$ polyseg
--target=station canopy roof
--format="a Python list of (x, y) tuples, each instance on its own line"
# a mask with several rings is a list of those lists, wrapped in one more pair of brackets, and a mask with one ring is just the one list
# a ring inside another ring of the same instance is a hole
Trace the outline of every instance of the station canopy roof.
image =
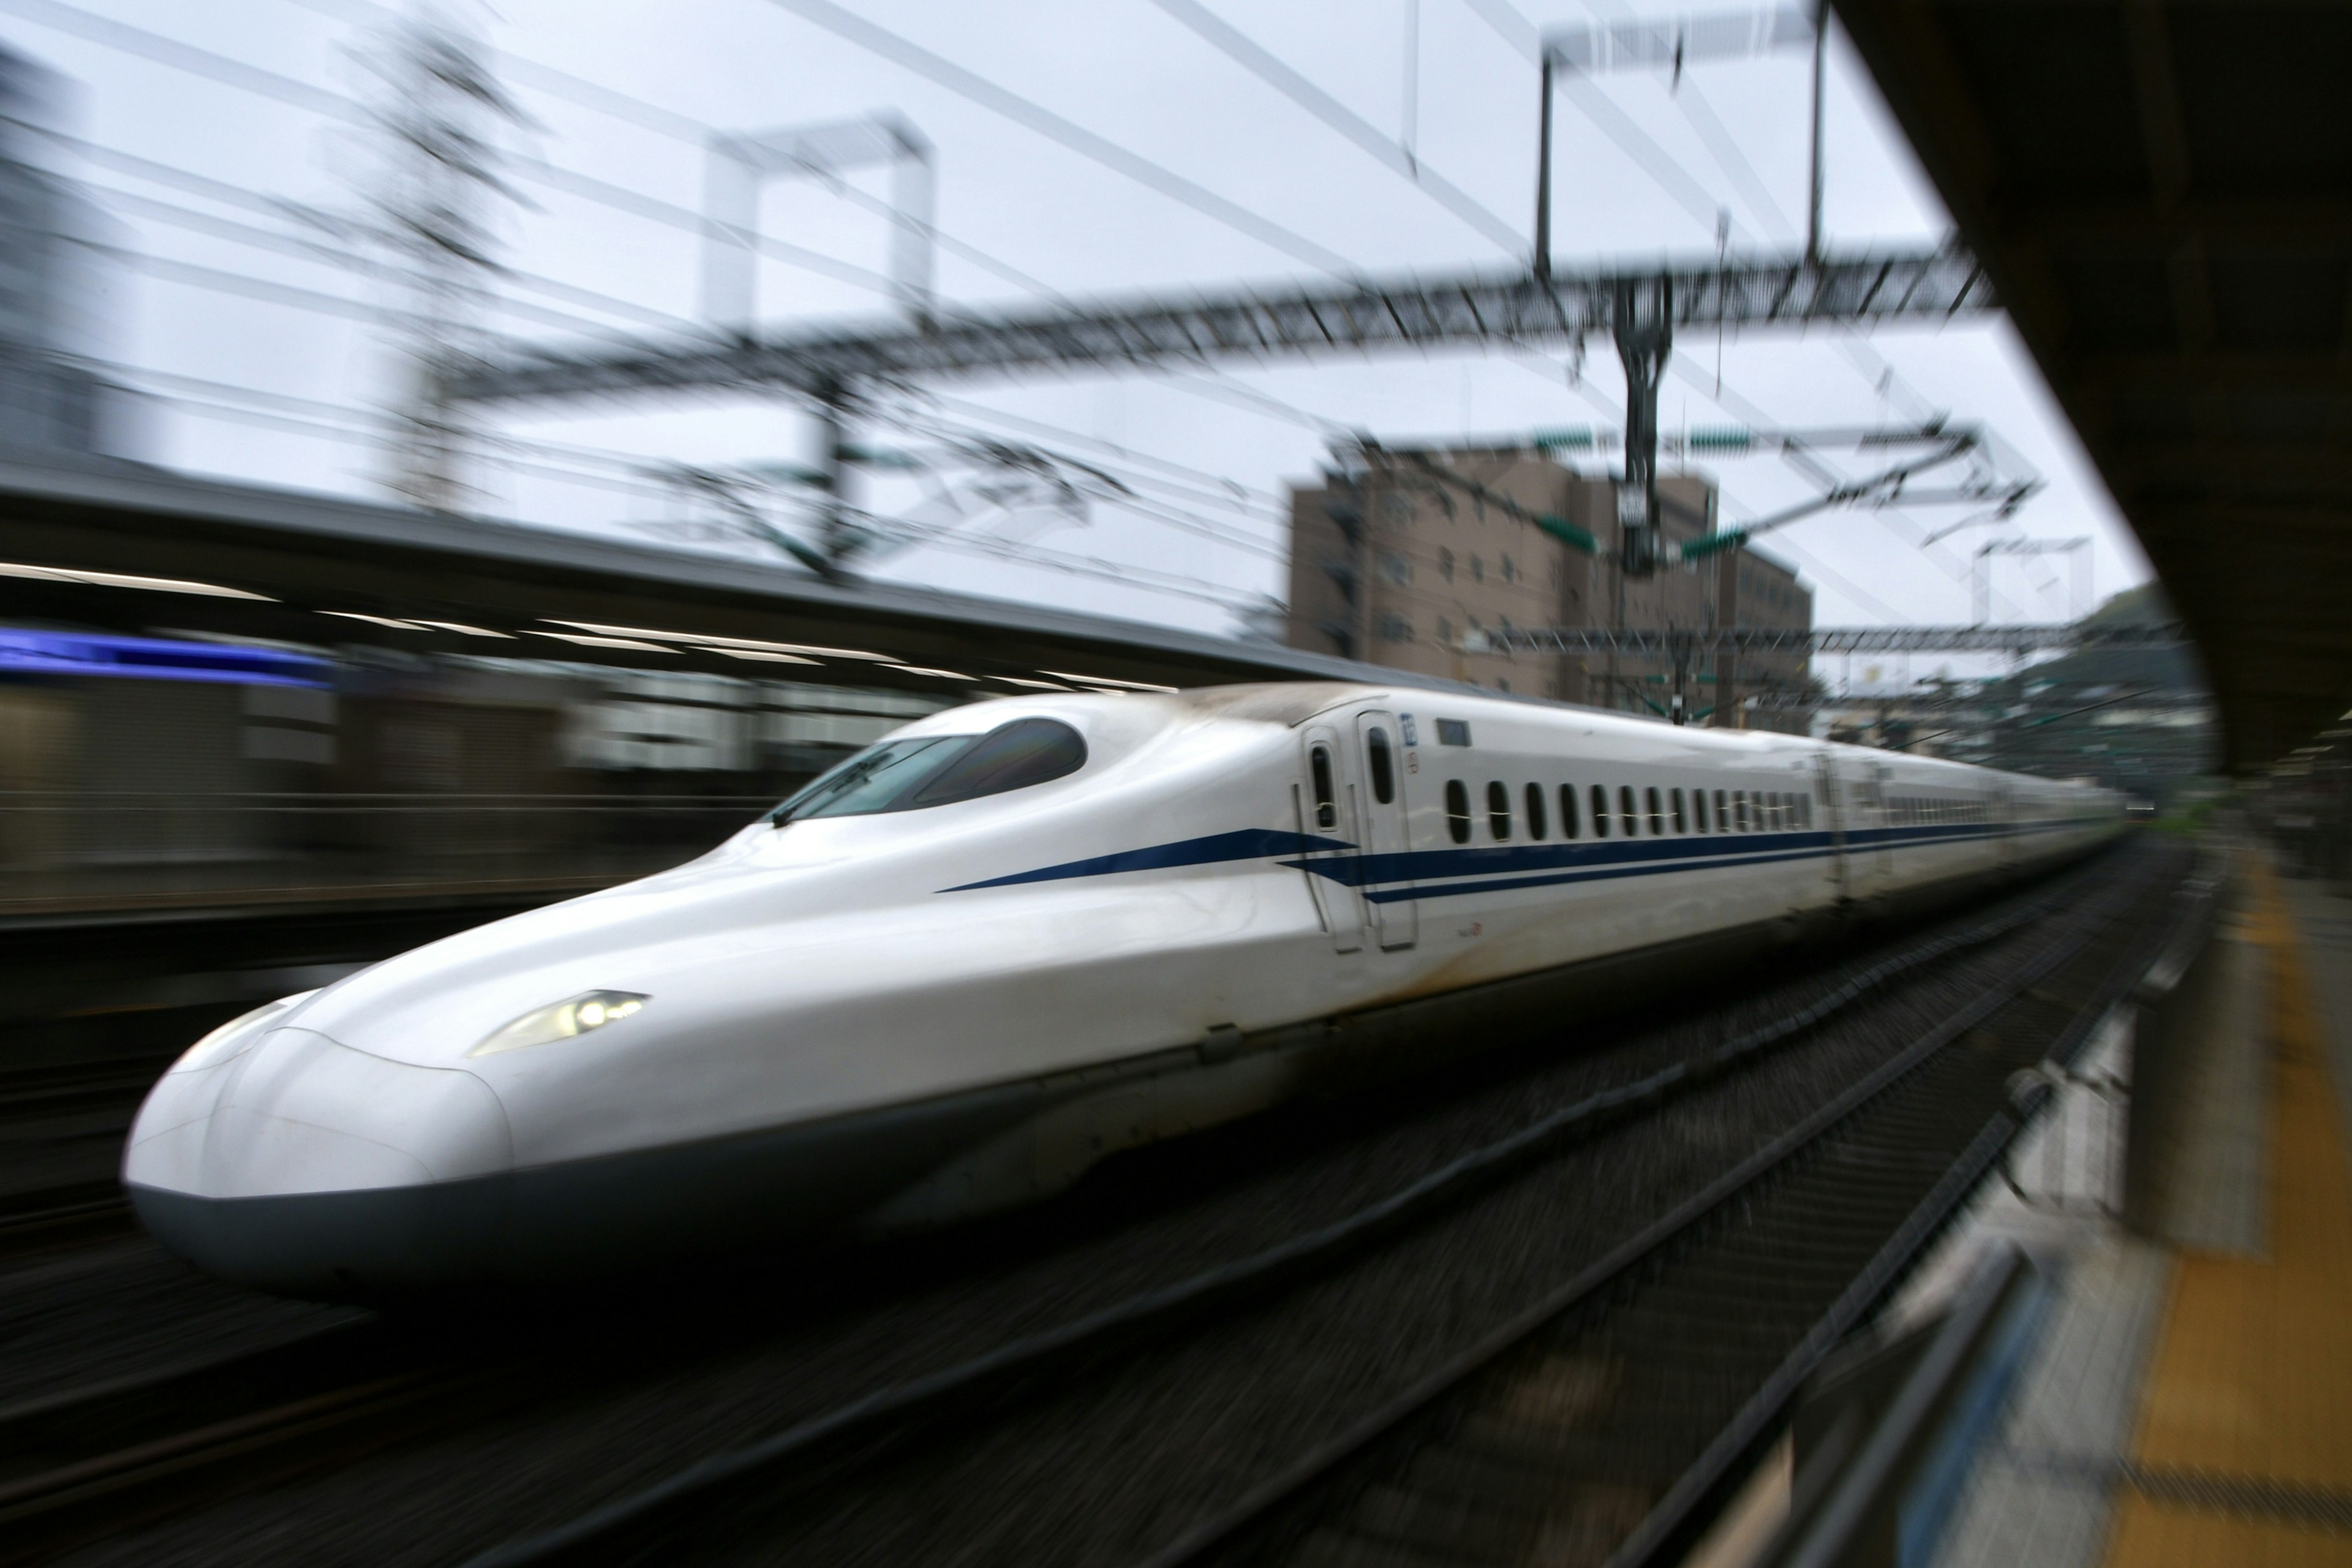
[(1835, 8), (2149, 556), (2199, 647), (2221, 708), (2227, 764), (2241, 771), (2265, 765), (2352, 710), (2352, 6), (2258, 0), (2079, 0), (2059, 5), (1970, 0), (1837, 0)]

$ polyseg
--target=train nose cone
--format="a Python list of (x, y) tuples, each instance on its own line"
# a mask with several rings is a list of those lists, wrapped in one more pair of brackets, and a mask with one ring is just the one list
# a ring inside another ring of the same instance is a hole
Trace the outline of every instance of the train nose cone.
[(495, 1247), (512, 1144), (504, 1111), (492, 1089), (467, 1071), (404, 1065), (351, 1048), (312, 1030), (287, 1027), (269, 1032), (253, 1048), (216, 1065), (167, 1074), (143, 1105), (126, 1148), (123, 1181), (143, 1226), (169, 1248), (219, 1277), (293, 1294), (329, 1295), (420, 1285), (469, 1272)]

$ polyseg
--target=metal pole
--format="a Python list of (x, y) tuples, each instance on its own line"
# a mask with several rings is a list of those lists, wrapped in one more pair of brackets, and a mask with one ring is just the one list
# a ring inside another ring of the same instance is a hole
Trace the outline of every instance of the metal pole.
[(1821, 258), (1824, 182), (1824, 115), (1826, 48), (1830, 16), (1829, 0), (1817, 0), (1815, 10), (1816, 34), (1813, 73), (1810, 199), (1806, 261), (1817, 265)]
[(1673, 296), (1670, 278), (1628, 279), (1618, 284), (1613, 313), (1613, 332), (1626, 380), (1625, 471), (1619, 492), (1620, 576), (1647, 577), (1655, 571), (1658, 556), (1656, 480), (1658, 384), (1672, 347)]
[(1551, 167), (1553, 95), (1553, 54), (1549, 47), (1544, 47), (1540, 66), (1539, 142), (1533, 269), (1537, 280), (1548, 282), (1551, 273)]
[(836, 568), (844, 564), (850, 549), (845, 508), (846, 503), (845, 458), (847, 455), (845, 395), (838, 384), (829, 384), (819, 392), (818, 407), (819, 438), (817, 489), (819, 492), (818, 546), (823, 559)]

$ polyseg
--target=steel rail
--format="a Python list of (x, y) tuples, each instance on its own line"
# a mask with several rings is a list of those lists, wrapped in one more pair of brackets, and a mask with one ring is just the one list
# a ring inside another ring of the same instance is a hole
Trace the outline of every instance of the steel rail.
[[(1412, 1386), (1383, 1407), (1143, 1562), (1139, 1568), (1197, 1568), (1239, 1549), (1254, 1532), (1412, 1422), (1463, 1392), (1540, 1335), (1632, 1276), (1812, 1147), (1854, 1121), (1972, 1029), (2009, 1005), (2091, 943), (2121, 915), (2116, 914), (2053, 944), (2051, 949), (1939, 1024), (1826, 1105), (1608, 1254), (1542, 1300)], [(1991, 1134), (2010, 1111), (2000, 1110), (1929, 1194), (1937, 1203), (1970, 1190), (2015, 1127)], [(1888, 1246), (1920, 1232), (1920, 1221), (1907, 1225)], [(1858, 1298), (1865, 1306), (1882, 1292), (1874, 1286)]]

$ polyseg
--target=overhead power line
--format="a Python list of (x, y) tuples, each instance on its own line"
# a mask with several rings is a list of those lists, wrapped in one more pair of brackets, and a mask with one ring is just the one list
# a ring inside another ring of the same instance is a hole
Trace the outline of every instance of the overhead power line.
[(1514, 256), (1525, 254), (1528, 241), (1516, 227), (1427, 166), (1405, 147), (1391, 140), (1303, 75), (1195, 0), (1151, 0), (1162, 11), (1294, 100)]
[(1083, 127), (937, 54), (824, 0), (770, 0), (774, 5), (929, 79), (1060, 144), (1318, 269), (1348, 279), (1359, 276), (1362, 269), (1348, 258)]

